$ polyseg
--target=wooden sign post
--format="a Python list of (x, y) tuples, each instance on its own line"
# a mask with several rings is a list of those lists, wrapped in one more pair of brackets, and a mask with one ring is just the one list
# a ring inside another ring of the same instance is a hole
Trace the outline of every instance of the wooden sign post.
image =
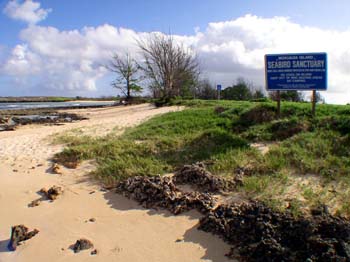
[(316, 111), (316, 101), (317, 103), (316, 98), (316, 90), (313, 90), (312, 93), (312, 116), (315, 117)]

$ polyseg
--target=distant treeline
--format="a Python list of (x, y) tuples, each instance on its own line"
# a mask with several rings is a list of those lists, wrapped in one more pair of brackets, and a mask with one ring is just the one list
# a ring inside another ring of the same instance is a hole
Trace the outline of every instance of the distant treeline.
[[(228, 86), (221, 90), (220, 95), (221, 99), (225, 100), (248, 101), (258, 101), (277, 100), (277, 92), (268, 92), (262, 88), (255, 86), (250, 82), (242, 78), (238, 78), (232, 85)], [(194, 97), (200, 99), (209, 100), (218, 99), (218, 93), (215, 86), (207, 80), (200, 81), (197, 86), (193, 91), (188, 97)], [(284, 101), (297, 102), (304, 102), (308, 100), (304, 93), (300, 91), (291, 90), (289, 91), (280, 91), (280, 99)], [(316, 94), (316, 101), (319, 103), (325, 103), (324, 99), (318, 91)]]
[(67, 102), (75, 100), (86, 101), (86, 100), (97, 101), (104, 101), (119, 100), (119, 98), (110, 96), (111, 97), (106, 97), (92, 98), (76, 96), (77, 97), (56, 97), (36, 96), (27, 96), (25, 97), (0, 97), (0, 102), (4, 103), (21, 102)]

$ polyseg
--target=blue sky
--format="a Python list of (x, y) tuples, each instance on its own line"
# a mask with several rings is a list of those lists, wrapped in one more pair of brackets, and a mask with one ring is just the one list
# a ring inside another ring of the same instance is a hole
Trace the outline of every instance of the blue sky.
[[(265, 17), (282, 16), (290, 17), (293, 22), (308, 26), (316, 26), (325, 29), (348, 29), (350, 25), (350, 18), (349, 14), (350, 4), (349, 0), (336, 0), (332, 1), (326, 0), (288, 0), (284, 1), (276, 0), (193, 0), (147, 0), (106, 0), (100, 1), (94, 0), (76, 1), (66, 0), (44, 0), (40, 2), (42, 8), (49, 8), (53, 10), (47, 19), (40, 24), (44, 26), (54, 26), (62, 30), (81, 28), (85, 26), (95, 26), (106, 23), (121, 27), (131, 28), (137, 31), (158, 31), (166, 32), (170, 31), (174, 34), (193, 34), (195, 27), (205, 28), (209, 22), (227, 21), (248, 14)], [(22, 22), (15, 22), (2, 14), (0, 18), (0, 43), (10, 44), (17, 43), (19, 30), (26, 25)], [(8, 2), (7, 0), (0, 0), (0, 8), (2, 11)]]
[[(98, 72), (93, 72), (106, 56), (97, 56), (98, 50), (108, 47), (113, 51), (112, 42), (116, 42), (115, 50), (122, 53), (124, 49), (133, 50), (131, 35), (138, 37), (144, 32), (159, 31), (181, 36), (180, 42), (194, 46), (204, 62), (204, 74), (214, 82), (221, 81), (225, 84), (232, 83), (236, 77), (241, 76), (250, 79), (257, 85), (263, 85), (262, 68), (253, 63), (261, 62), (262, 58), (257, 59), (253, 56), (268, 51), (294, 51), (291, 41), (295, 41), (296, 46), (295, 51), (329, 51), (334, 53), (330, 58), (334, 57), (332, 66), (337, 68), (333, 74), (338, 78), (331, 80), (329, 101), (344, 103), (349, 101), (340, 100), (343, 85), (350, 83), (350, 79), (346, 78), (348, 63), (343, 55), (350, 55), (348, 39), (350, 40), (350, 1), (342, 0), (327, 1), (323, 0), (295, 1), (251, 0), (220, 0), (166, 1), (154, 0), (144, 1), (106, 0), (102, 1), (92, 0), (79, 1), (57, 0), (31, 0), (36, 6), (19, 13), (8, 11), (7, 7), (12, 1), (18, 10), (25, 4), (22, 0), (0, 0), (0, 84), (0, 95), (36, 94), (41, 95), (78, 95), (85, 94), (93, 96), (108, 95), (116, 92), (108, 86), (111, 76), (100, 68)], [(95, 49), (94, 53), (82, 53), (66, 65), (72, 45), (84, 44), (88, 50)], [(60, 51), (60, 56), (52, 56), (45, 51), (52, 44), (52, 50)], [(330, 38), (339, 39), (345, 43), (339, 47), (330, 43)], [(33, 15), (40, 15), (41, 10), (45, 16), (33, 20)], [(61, 77), (67, 80), (62, 84), (55, 83)], [(306, 41), (305, 48), (300, 45), (299, 41)], [(121, 32), (121, 27), (131, 31)], [(31, 12), (29, 19), (24, 12)], [(290, 31), (287, 37), (284, 31)], [(102, 41), (95, 38), (107, 38)], [(277, 20), (276, 16), (285, 18)], [(64, 70), (71, 67), (68, 73)]]

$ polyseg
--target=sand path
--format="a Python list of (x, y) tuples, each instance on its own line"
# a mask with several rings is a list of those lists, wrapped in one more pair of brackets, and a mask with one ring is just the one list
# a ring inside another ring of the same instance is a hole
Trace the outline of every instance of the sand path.
[[(155, 115), (182, 109), (178, 107), (167, 107), (156, 109), (149, 105), (140, 105), (127, 107), (90, 109), (73, 110), (87, 116), (89, 120), (57, 126), (25, 126), (14, 132), (0, 132), (0, 261), (4, 262), (79, 261), (119, 261), (124, 262), (155, 261), (214, 261), (218, 262), (229, 261), (224, 255), (230, 247), (214, 236), (197, 230), (196, 226), (200, 215), (193, 211), (177, 217), (171, 216), (168, 212), (148, 210), (142, 208), (134, 202), (112, 192), (101, 191), (101, 187), (89, 179), (87, 174), (94, 167), (87, 163), (74, 170), (63, 169), (63, 175), (54, 175), (49, 172), (51, 156), (62, 149), (62, 145), (50, 145), (50, 135), (74, 130), (80, 134), (103, 135), (112, 131), (121, 132), (121, 128), (133, 126)], [(40, 229), (39, 234), (19, 247), (15, 252), (9, 252), (6, 246), (10, 236), (10, 227), (16, 224), (24, 224), (29, 227)], [(26, 206), (32, 201), (41, 197), (36, 192), (44, 187), (48, 188), (53, 185), (58, 185), (64, 188), (64, 194), (54, 202), (43, 201), (40, 206), (33, 208)], [(75, 254), (68, 247), (81, 237), (91, 239), (99, 253), (93, 257), (88, 250)], [(89, 222), (89, 218), (95, 218), (96, 222)]]

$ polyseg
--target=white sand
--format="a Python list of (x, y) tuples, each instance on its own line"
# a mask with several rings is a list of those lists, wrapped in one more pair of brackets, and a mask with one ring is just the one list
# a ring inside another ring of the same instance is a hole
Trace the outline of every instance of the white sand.
[[(178, 107), (167, 107), (156, 109), (149, 105), (140, 105), (127, 107), (69, 110), (88, 116), (89, 120), (57, 126), (44, 126), (34, 125), (22, 127), (15, 132), (0, 132), (0, 261), (40, 262), (71, 261), (114, 261), (129, 262), (146, 261), (153, 262), (178, 261), (182, 262), (189, 261), (230, 261), (223, 255), (229, 251), (229, 246), (215, 236), (197, 230), (196, 226), (200, 215), (194, 211), (175, 217), (164, 211), (145, 210), (134, 202), (112, 192), (104, 192), (87, 175), (94, 167), (87, 162), (75, 170), (63, 169), (63, 175), (54, 175), (48, 171), (51, 165), (49, 161), (53, 154), (62, 150), (62, 146), (51, 146), (49, 140), (51, 135), (72, 130), (92, 135), (103, 135), (115, 130), (137, 124), (157, 114), (182, 109)], [(9, 252), (7, 248), (11, 226), (22, 223), (31, 229), (38, 228), (40, 233), (17, 248), (16, 252)], [(53, 184), (64, 188), (64, 194), (52, 203), (44, 201), (37, 207), (31, 208), (27, 206), (30, 202), (41, 197), (36, 193), (43, 187), (50, 188)], [(90, 239), (98, 251), (97, 255), (91, 257), (90, 250), (75, 254), (68, 247), (81, 237)], [(94, 217), (97, 222), (85, 222)], [(181, 242), (175, 241), (182, 238)]]

